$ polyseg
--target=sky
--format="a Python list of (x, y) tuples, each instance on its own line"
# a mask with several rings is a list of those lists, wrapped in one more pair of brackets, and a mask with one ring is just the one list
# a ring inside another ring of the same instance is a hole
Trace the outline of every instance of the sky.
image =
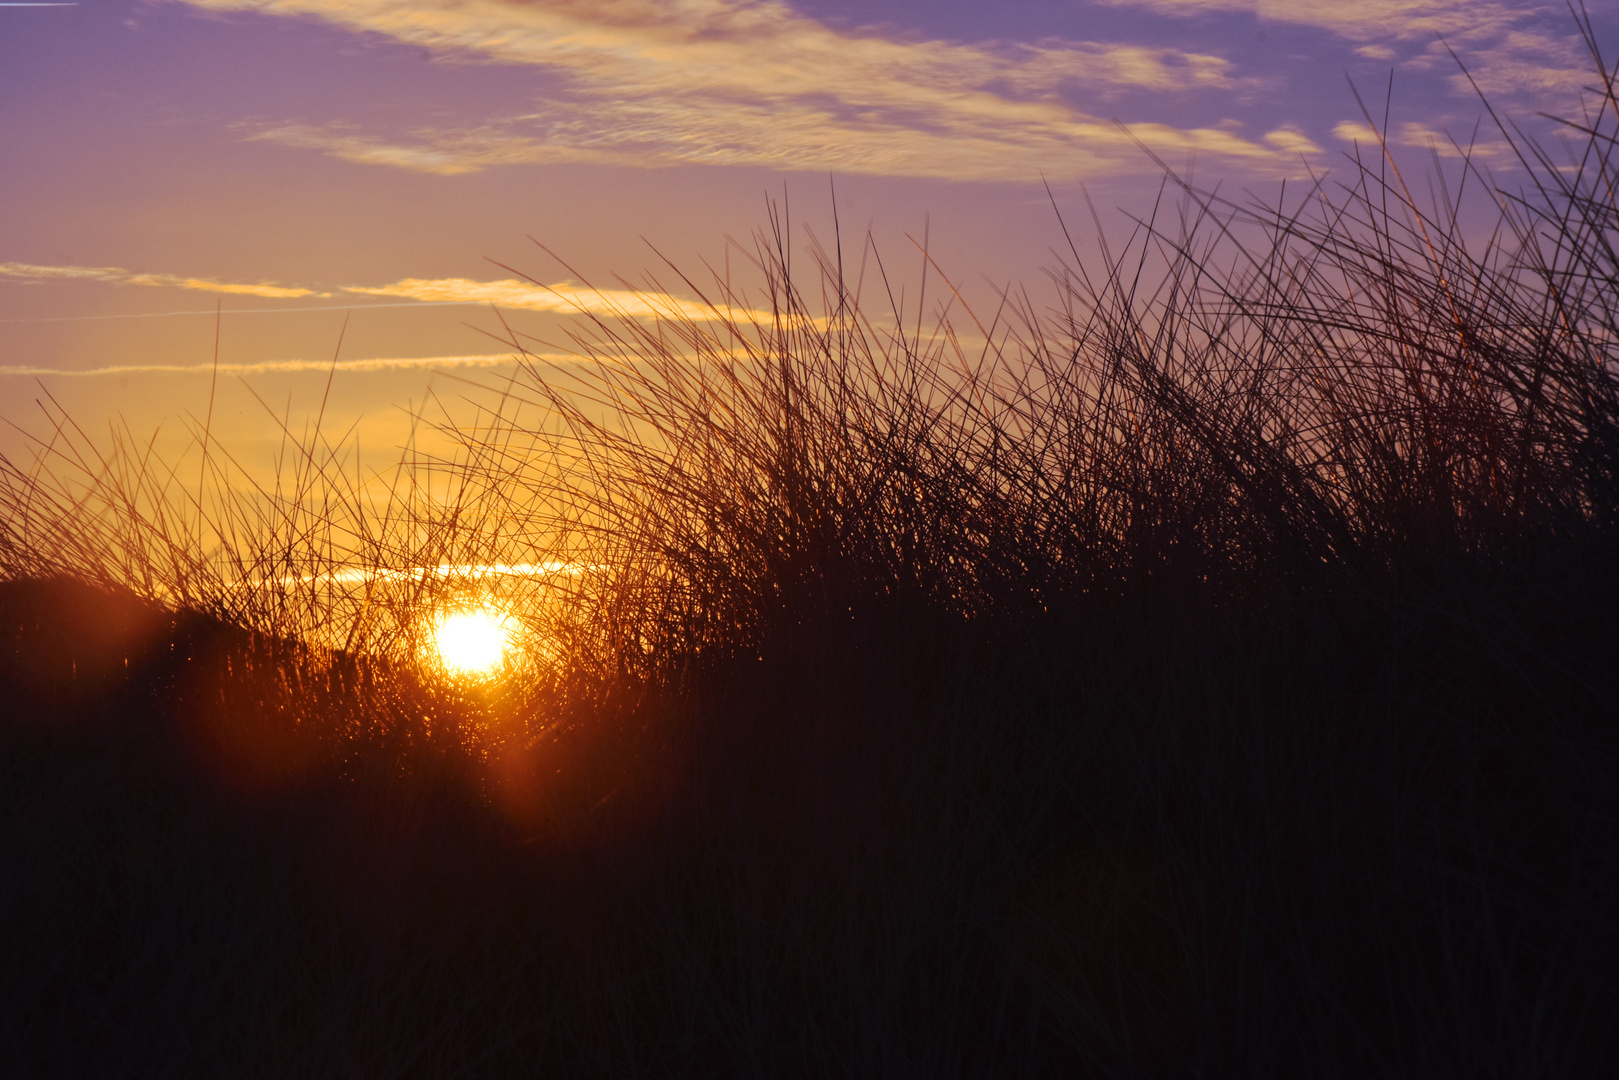
[[(91, 434), (120, 419), (135, 432), (178, 431), (202, 416), (249, 462), (269, 462), (279, 415), (355, 429), (386, 457), (429, 392), (451, 400), (460, 378), (495, 379), (513, 365), (496, 338), (502, 321), (563, 346), (577, 312), (613, 303), (638, 319), (693, 303), (669, 264), (701, 278), (766, 224), (770, 199), (790, 207), (796, 244), (830, 232), (834, 197), (842, 231), (870, 235), (895, 265), (919, 265), (913, 236), (970, 292), (1021, 282), (1037, 290), (1063, 241), (1051, 198), (1088, 245), (1087, 193), (1110, 230), (1157, 192), (1163, 162), (1227, 191), (1265, 191), (1346, 168), (1345, 154), (1373, 139), (1353, 86), (1400, 154), (1468, 143), (1482, 114), (1474, 82), (1505, 115), (1573, 112), (1591, 65), (1566, 6), (1503, 0), (370, 0), (89, 0), (75, 4), (0, 4), (0, 421), (0, 451), (16, 458), (45, 426), (39, 403), (53, 398)], [(1619, 12), (1592, 11), (1600, 40), (1619, 53)], [(1482, 159), (1511, 174), (1493, 130), (1480, 129)]]

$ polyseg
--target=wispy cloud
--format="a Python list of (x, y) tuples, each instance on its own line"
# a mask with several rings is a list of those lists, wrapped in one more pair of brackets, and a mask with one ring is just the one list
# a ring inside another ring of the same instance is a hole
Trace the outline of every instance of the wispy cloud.
[(1370, 146), (1378, 146), (1383, 138), (1377, 130), (1364, 122), (1345, 120), (1336, 124), (1333, 129), (1334, 136), (1343, 141)]
[[(547, 286), (513, 279), (482, 281), (461, 278), (427, 279), (408, 278), (383, 287), (346, 287), (345, 292), (369, 295), (403, 297), (434, 303), (485, 303), (506, 308), (574, 314), (588, 314), (608, 317), (703, 319), (713, 318), (716, 313), (706, 305), (657, 291), (603, 290), (579, 286), (567, 281)], [(734, 318), (770, 319), (767, 312), (732, 309), (727, 313)]]
[(1248, 12), (1266, 20), (1316, 26), (1355, 40), (1420, 39), (1425, 41), (1438, 34), (1454, 37), (1476, 37), (1503, 32), (1531, 13), (1522, 6), (1491, 0), (1105, 0), (1115, 6), (1143, 7), (1166, 14), (1197, 15), (1218, 12)]
[[(384, 308), (416, 308), (435, 305), (413, 301), (388, 303), (354, 304), (333, 303), (329, 304), (246, 308), (195, 309), (148, 312), (124, 312), (12, 318), (0, 318), (0, 324), (73, 322), (119, 320), (156, 319), (191, 316), (250, 315), (256, 316), (316, 312), (343, 312)], [(451, 304), (470, 304), (478, 301), (455, 301)], [(328, 292), (318, 296), (331, 296)]]
[[(155, 364), (127, 364), (75, 370), (26, 365), (0, 366), (0, 377), (50, 377), (89, 378), (138, 374), (194, 375), (210, 376), (215, 373), (241, 375), (330, 371), (361, 373), (407, 369), (499, 366), (517, 362), (514, 353), (501, 354), (396, 358), (377, 358), (342, 361), (334, 365), (331, 360), (290, 359), (243, 363), (173, 365)], [(566, 354), (528, 354), (530, 358), (554, 363), (569, 362), (578, 359)]]
[[(491, 305), (512, 309), (610, 317), (707, 319), (717, 314), (706, 305), (657, 290), (597, 289), (566, 282), (543, 284), (513, 279), (482, 281), (465, 278), (407, 278), (382, 286), (349, 285), (340, 291), (347, 294), (398, 298), (405, 303), (360, 305), (364, 307), (409, 307), (443, 305)], [(51, 281), (84, 281), (118, 285), (168, 286), (278, 299), (335, 296), (330, 292), (268, 284), (240, 285), (175, 275), (140, 273), (109, 267), (47, 266), (0, 262), (0, 275), (36, 283)], [(147, 318), (216, 313), (209, 310), (42, 317), (0, 320), (4, 322), (74, 321), (109, 318)], [(234, 311), (230, 314), (345, 310), (341, 302), (316, 308), (302, 306)], [(769, 320), (768, 312), (726, 308), (726, 317)], [(7, 374), (32, 374), (34, 369), (4, 369)], [(153, 368), (141, 370), (190, 370), (179, 368)], [(374, 361), (385, 366), (395, 361)]]
[(798, 13), (778, 0), (568, 0), (543, 4), (498, 0), (185, 0), (207, 10), (315, 17), (427, 49), (544, 68), (563, 77), (566, 89), (532, 110), (497, 118), (470, 129), (416, 129), (403, 137), (297, 123), (262, 125), (251, 137), (317, 149), (353, 161), (444, 173), (464, 172), (512, 161), (584, 160), (646, 165), (691, 162), (970, 179), (1027, 179), (1135, 170), (1145, 166), (1136, 138), (1163, 153), (1191, 152), (1244, 159), (1259, 167), (1290, 171), (1300, 147), (1244, 138), (1230, 130), (1145, 122), (1127, 130), (1070, 103), (1075, 94), (1108, 101), (1121, 92), (1242, 92), (1256, 88), (1218, 56), (1141, 45), (1080, 42), (1012, 44), (893, 40), (868, 32), (843, 32)]
[[(1576, 38), (1528, 31), (1510, 31), (1489, 42), (1476, 45), (1462, 53), (1469, 74), (1455, 73), (1451, 81), (1458, 91), (1466, 93), (1475, 85), (1486, 95), (1521, 94), (1543, 99), (1560, 109), (1566, 108), (1568, 100), (1593, 82), (1589, 55)], [(1436, 41), (1416, 64), (1443, 70), (1453, 68), (1454, 62), (1445, 47)]]
[[(774, 113), (767, 107), (741, 102), (716, 102), (706, 107), (667, 100), (656, 102), (620, 102), (601, 112), (568, 103), (553, 103), (546, 113), (501, 121), (513, 134), (472, 144), (463, 130), (415, 129), (402, 138), (355, 134), (345, 125), (322, 129), (300, 124), (293, 139), (286, 125), (267, 129), (252, 137), (320, 150), (342, 160), (448, 175), (476, 172), (492, 164), (579, 162), (647, 167), (680, 163), (771, 167), (785, 170), (820, 169), (881, 175), (993, 181), (1104, 175), (1150, 167), (1136, 140), (1170, 157), (1205, 154), (1245, 160), (1263, 170), (1291, 173), (1296, 154), (1279, 149), (1271, 139), (1249, 140), (1224, 127), (1186, 129), (1153, 122), (1126, 124), (1079, 116), (1061, 105), (1028, 105), (1020, 129), (985, 122), (978, 131), (963, 124), (950, 131), (924, 130), (871, 115), (857, 120), (808, 108)], [(543, 129), (543, 138), (514, 134), (526, 126)]]
[(234, 295), (240, 295), (279, 299), (326, 295), (310, 289), (280, 286), (270, 283), (227, 283), (210, 279), (158, 273), (138, 273), (114, 267), (44, 266), (13, 262), (0, 263), (0, 276), (30, 281), (67, 280), (92, 281), (120, 285), (177, 288)]
[(421, 128), (411, 133), (416, 142), (409, 144), (391, 142), (377, 135), (354, 131), (349, 125), (318, 126), (298, 123), (259, 125), (241, 121), (232, 126), (247, 133), (247, 141), (264, 141), (297, 148), (314, 149), (353, 163), (388, 166), (443, 175), (455, 175), (476, 172), (493, 165), (558, 161), (583, 161), (598, 156), (561, 146), (549, 145), (536, 138), (500, 132), (493, 128), (442, 132)]
[[(1103, 0), (1116, 6), (1139, 7), (1170, 15), (1201, 15), (1218, 12), (1247, 12), (1263, 19), (1321, 28), (1358, 44), (1355, 53), (1371, 60), (1404, 62), (1414, 67), (1453, 71), (1453, 87), (1464, 94), (1472, 91), (1472, 83), (1456, 69), (1447, 45), (1457, 48), (1479, 88), (1487, 94), (1519, 93), (1569, 95), (1589, 80), (1588, 59), (1561, 6), (1483, 0)], [(1548, 14), (1562, 24), (1554, 30), (1547, 21)]]
[(1286, 126), (1266, 133), (1263, 138), (1266, 143), (1279, 151), (1298, 156), (1319, 154), (1322, 149), (1301, 131), (1291, 126)]
[[(1503, 162), (1514, 157), (1515, 152), (1509, 143), (1499, 139), (1486, 139), (1471, 141), (1467, 134), (1457, 136), (1418, 122), (1406, 122), (1389, 132), (1386, 140), (1389, 145), (1430, 149), (1443, 157), (1458, 158), (1469, 156), (1479, 159)], [(1345, 142), (1356, 143), (1364, 147), (1376, 147), (1380, 144), (1379, 133), (1365, 122), (1345, 120), (1335, 124), (1332, 135)]]

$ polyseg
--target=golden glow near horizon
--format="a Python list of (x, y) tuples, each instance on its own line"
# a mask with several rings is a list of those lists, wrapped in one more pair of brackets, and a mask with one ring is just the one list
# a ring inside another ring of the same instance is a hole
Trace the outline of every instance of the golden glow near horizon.
[(433, 636), (438, 658), (446, 670), (455, 675), (470, 676), (487, 675), (502, 664), (511, 646), (511, 631), (508, 618), (487, 608), (480, 607), (471, 609), (446, 613), (437, 619)]

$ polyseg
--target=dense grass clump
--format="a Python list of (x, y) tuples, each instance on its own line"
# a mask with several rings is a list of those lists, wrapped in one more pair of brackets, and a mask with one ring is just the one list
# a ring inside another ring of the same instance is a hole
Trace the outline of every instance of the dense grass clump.
[[(1619, 741), (1611, 644), (1619, 627), (1619, 238), (1616, 83), (1588, 33), (1600, 86), (1571, 131), (1583, 141), (1566, 164), (1511, 127), (1514, 188), (1465, 157), (1451, 195), (1420, 205), (1382, 147), (1291, 203), (1240, 205), (1185, 184), (1096, 270), (1076, 253), (1052, 272), (1055, 308), (1008, 291), (993, 312), (973, 312), (931, 262), (922, 277), (942, 305), (900, 304), (876, 249), (813, 244), (812, 297), (783, 211), (752, 251), (762, 290), (683, 280), (710, 316), (594, 321), (571, 366), (545, 365), (510, 331), (519, 369), (472, 422), (442, 429), (460, 451), (367, 477), (324, 432), (289, 439), (274, 489), (256, 488), (201, 428), (197, 472), (159, 463), (125, 433), (97, 442), (60, 416), (35, 457), (0, 474), (0, 769), (0, 924), (8, 927), (0, 1052), (37, 1070), (79, 1073), (1070, 1076), (1603, 1076), (1619, 1054)], [(525, 650), (495, 683), (451, 679), (421, 663), (424, 613), (490, 594), (523, 621)], [(1492, 208), (1494, 228), (1470, 233), (1472, 198)]]

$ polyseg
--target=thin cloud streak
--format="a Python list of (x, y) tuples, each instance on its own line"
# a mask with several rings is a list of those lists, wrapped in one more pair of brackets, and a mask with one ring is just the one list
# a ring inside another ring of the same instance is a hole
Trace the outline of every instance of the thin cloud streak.
[(598, 159), (600, 154), (547, 145), (531, 137), (513, 136), (488, 127), (468, 131), (418, 132), (422, 141), (415, 145), (394, 144), (379, 136), (351, 131), (346, 125), (320, 126), (297, 123), (286, 123), (258, 126), (239, 121), (231, 126), (247, 133), (244, 141), (263, 141), (294, 148), (316, 150), (350, 163), (383, 166), (442, 175), (461, 175), (480, 171), (491, 166), (541, 162), (589, 161)]
[(1528, 12), (1521, 6), (1513, 6), (1493, 0), (1287, 0), (1105, 0), (1117, 7), (1140, 7), (1170, 15), (1200, 15), (1218, 12), (1246, 12), (1267, 20), (1320, 27), (1354, 40), (1428, 39), (1439, 33), (1461, 39), (1501, 33), (1520, 22)]
[(564, 77), (568, 89), (529, 114), (504, 116), (468, 129), (413, 129), (406, 138), (356, 131), (352, 125), (265, 124), (246, 137), (311, 148), (351, 161), (450, 174), (511, 162), (572, 161), (649, 165), (681, 162), (984, 180), (1029, 180), (1150, 169), (1135, 143), (1138, 138), (1160, 153), (1216, 154), (1278, 173), (1296, 170), (1298, 144), (1244, 138), (1225, 128), (1181, 128), (1151, 121), (1122, 128), (1067, 104), (1065, 96), (1079, 91), (1108, 100), (1124, 89), (1166, 93), (1250, 92), (1264, 84), (1235, 76), (1224, 58), (1172, 49), (1096, 43), (963, 45), (939, 41), (902, 41), (832, 29), (776, 1), (683, 0), (653, 5), (640, 0), (569, 0), (541, 5), (479, 0), (184, 0), (205, 10), (313, 17), (422, 48), (545, 68)]
[[(565, 281), (549, 285), (511, 279), (484, 281), (462, 278), (408, 278), (383, 286), (344, 286), (341, 293), (405, 299), (400, 303), (304, 305), (289, 307), (27, 317), (0, 320), (5, 323), (61, 322), (130, 318), (156, 318), (186, 315), (253, 314), (451, 306), (493, 305), (512, 309), (646, 319), (669, 318), (708, 319), (717, 314), (705, 305), (655, 290), (598, 290)], [(238, 286), (173, 275), (138, 273), (112, 267), (45, 266), (17, 263), (0, 263), (0, 274), (31, 281), (60, 280), (88, 281), (117, 285), (164, 285), (186, 288), (211, 287), (217, 291), (246, 294), (271, 298), (334, 297), (333, 293), (304, 288), (269, 285)], [(767, 312), (728, 308), (726, 316), (747, 319), (769, 319)]]
[[(481, 148), (468, 152), (466, 132), (450, 129), (418, 129), (408, 134), (414, 143), (391, 142), (381, 135), (354, 135), (346, 124), (323, 129), (301, 125), (296, 141), (283, 140), (280, 127), (248, 137), (308, 148), (357, 164), (383, 165), (445, 176), (478, 172), (489, 165), (578, 163), (649, 168), (679, 164), (814, 170), (964, 181), (1023, 181), (1115, 175), (1149, 167), (1140, 143), (1163, 155), (1212, 155), (1248, 162), (1257, 172), (1288, 175), (1299, 171), (1295, 151), (1275, 144), (1295, 133), (1286, 126), (1249, 140), (1226, 128), (1183, 129), (1148, 121), (1126, 125), (1080, 116), (1060, 105), (1029, 105), (1019, 132), (1006, 125), (986, 124), (978, 131), (931, 132), (873, 120), (860, 126), (831, 113), (801, 109), (772, 114), (767, 107), (723, 102), (706, 106), (667, 100), (615, 103), (609, 115), (558, 102), (546, 112), (499, 122), (514, 134), (496, 137), (484, 124)], [(540, 124), (549, 134), (543, 139), (514, 133), (528, 124)], [(672, 132), (682, 135), (679, 144), (667, 142)]]
[(232, 374), (237, 375), (335, 371), (358, 373), (421, 368), (456, 367), (489, 367), (538, 360), (550, 363), (577, 362), (578, 358), (567, 354), (506, 354), (401, 358), (378, 358), (342, 361), (294, 359), (243, 363), (206, 363), (183, 365), (143, 364), (117, 365), (77, 370), (28, 365), (0, 366), (0, 377), (58, 377), (81, 378), (142, 374), (193, 375)]
[[(408, 278), (383, 287), (347, 287), (346, 292), (369, 295), (409, 297), (420, 301), (438, 303), (480, 303), (515, 309), (647, 319), (670, 318), (702, 320), (715, 318), (718, 314), (706, 305), (654, 291), (602, 290), (577, 286), (568, 281), (546, 286), (513, 279), (482, 281), (460, 278), (432, 279)], [(768, 312), (731, 309), (728, 316), (745, 319), (770, 319)]]
[(179, 288), (191, 290), (279, 299), (326, 295), (310, 289), (278, 286), (272, 283), (241, 284), (219, 282), (215, 280), (158, 273), (137, 273), (115, 267), (45, 266), (13, 262), (0, 263), (0, 276), (36, 281), (51, 280), (74, 280), (91, 281), (120, 285)]
[(42, 323), (129, 319), (163, 318), (183, 316), (250, 315), (320, 312), (342, 312), (388, 308), (419, 308), (443, 306), (462, 306), (481, 303), (480, 301), (462, 301), (380, 303), (351, 305), (339, 303), (323, 305), (237, 309), (195, 309), (158, 312), (115, 313), (60, 316), (47, 316), (0, 319), (0, 323)]

